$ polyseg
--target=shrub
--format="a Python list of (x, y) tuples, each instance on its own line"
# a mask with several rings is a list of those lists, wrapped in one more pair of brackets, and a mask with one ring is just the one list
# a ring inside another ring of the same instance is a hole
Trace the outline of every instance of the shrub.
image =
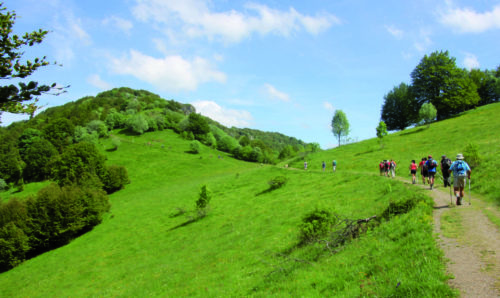
[(6, 181), (0, 178), (0, 191), (3, 191), (8, 189), (8, 184), (5, 182)]
[(29, 241), (28, 237), (23, 230), (16, 226), (13, 222), (10, 222), (0, 228), (0, 272), (8, 270), (18, 265), (24, 260), (29, 249), (30, 248), (28, 243)]
[(481, 162), (482, 158), (479, 153), (478, 149), (479, 147), (475, 144), (469, 143), (466, 147), (464, 151), (464, 158), (471, 168), (474, 168), (478, 166)]
[(96, 132), (99, 138), (106, 137), (108, 136), (108, 128), (105, 123), (104, 121), (98, 120), (93, 120), (86, 125), (86, 127), (89, 133), (91, 134), (94, 132)]
[(194, 154), (199, 154), (201, 149), (200, 142), (196, 140), (195, 140), (190, 143), (190, 152)]
[(138, 134), (142, 134), (149, 129), (148, 122), (145, 116), (141, 114), (135, 114), (129, 119), (127, 124), (129, 129), (133, 132)]
[(287, 183), (288, 179), (284, 176), (277, 176), (275, 177), (269, 181), (268, 180), (268, 184), (270, 185), (270, 190), (274, 190), (282, 187)]
[(125, 184), (130, 183), (127, 170), (122, 166), (112, 165), (107, 168), (107, 174), (103, 177), (104, 190), (109, 194), (124, 188)]
[(198, 210), (206, 209), (211, 199), (211, 193), (207, 186), (208, 185), (203, 185), (200, 190), (198, 199), (196, 202), (196, 206)]
[(104, 164), (106, 159), (98, 150), (94, 144), (85, 142), (70, 145), (59, 158), (53, 162), (53, 174), (54, 180), (58, 182), (59, 185), (66, 185), (74, 183), (81, 184), (85, 181), (91, 180), (96, 182), (100, 182), (97, 180), (102, 180), (106, 173), (105, 165)]
[(300, 230), (299, 239), (301, 243), (307, 243), (315, 241), (324, 236), (328, 233), (331, 227), (335, 224), (337, 219), (335, 215), (328, 210), (316, 208), (314, 211), (310, 212), (303, 216), (301, 225), (300, 226)]
[(25, 154), (26, 160), (26, 164), (25, 168), (23, 172), (24, 178), (27, 182), (38, 181), (42, 181), (49, 178), (50, 174), (49, 163), (52, 157), (59, 155), (57, 149), (48, 141), (44, 139), (38, 139), (33, 142), (31, 146), (27, 149)]
[(119, 138), (115, 137), (114, 136), (111, 140), (112, 146), (112, 150), (117, 150), (118, 148), (121, 144), (121, 142)]
[(109, 203), (106, 194), (101, 190), (80, 187), (75, 185), (61, 187), (55, 184), (51, 184), (38, 192), (36, 198), (31, 198), (26, 201), (28, 218), (29, 216), (28, 226), (31, 232), (30, 239), (30, 245), (33, 249), (33, 254), (37, 254), (60, 246), (67, 243), (72, 239), (101, 222), (103, 214), (109, 210)]
[(388, 207), (384, 210), (380, 217), (381, 218), (387, 220), (397, 215), (399, 215), (407, 213), (412, 209), (418, 204), (418, 202), (425, 200), (426, 199), (419, 195), (413, 195), (413, 196), (407, 199), (403, 199), (390, 202)]

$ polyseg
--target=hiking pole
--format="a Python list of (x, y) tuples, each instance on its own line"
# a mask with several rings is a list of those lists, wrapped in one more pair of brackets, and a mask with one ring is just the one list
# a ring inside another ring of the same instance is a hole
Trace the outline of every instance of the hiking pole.
[(471, 179), (469, 177), (468, 181), (469, 187), (469, 205), (471, 205), (471, 192), (470, 183)]

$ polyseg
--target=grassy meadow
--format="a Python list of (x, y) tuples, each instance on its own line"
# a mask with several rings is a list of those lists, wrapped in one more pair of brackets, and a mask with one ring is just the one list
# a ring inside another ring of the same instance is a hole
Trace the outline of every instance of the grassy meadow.
[[(478, 145), (484, 162), (473, 172), (473, 191), (492, 201), (499, 197), (500, 189), (494, 182), (499, 172), (496, 160), (500, 146), (498, 136), (500, 104), (478, 108), (453, 119), (392, 134), (385, 138), (383, 147), (374, 139), (319, 152), (307, 157), (310, 171), (302, 171), (303, 160), (297, 160), (287, 168), (238, 161), (205, 146), (200, 154), (188, 154), (189, 143), (170, 131), (147, 133), (141, 136), (129, 136), (115, 133), (122, 141), (117, 151), (111, 151), (111, 140), (103, 140), (100, 145), (110, 164), (127, 166), (131, 182), (126, 188), (110, 196), (111, 210), (100, 225), (67, 245), (34, 258), (11, 270), (0, 274), (0, 297), (121, 296), (134, 297), (197, 296), (209, 297), (232, 296), (321, 296), (444, 297), (457, 295), (446, 285), (445, 262), (432, 233), (432, 201), (423, 190), (378, 175), (378, 161), (391, 157), (399, 163), (398, 176), (409, 177), (406, 170), (410, 161), (431, 154), (437, 158), (443, 153), (453, 158), (469, 141)], [(391, 202), (401, 202), (410, 198), (418, 198), (416, 206), (409, 211), (373, 226), (365, 233), (331, 253), (322, 243), (299, 245), (299, 229), (303, 216), (317, 208), (329, 210), (344, 218), (361, 219), (375, 215), (380, 216)], [(192, 221), (200, 187), (206, 183), (212, 194), (207, 217)], [(281, 188), (269, 191), (268, 181), (277, 176), (285, 176), (289, 181)], [(321, 160), (330, 163), (333, 158), (338, 161), (337, 172), (321, 171)], [(44, 185), (38, 184), (15, 194), (2, 194), (4, 200), (11, 196), (26, 196)]]

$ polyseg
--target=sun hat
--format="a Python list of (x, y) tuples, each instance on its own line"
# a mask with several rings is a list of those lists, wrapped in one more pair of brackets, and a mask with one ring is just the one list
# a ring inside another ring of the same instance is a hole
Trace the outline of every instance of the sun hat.
[(457, 153), (456, 159), (459, 160), (463, 160), (464, 158), (463, 154), (459, 153), (458, 155)]

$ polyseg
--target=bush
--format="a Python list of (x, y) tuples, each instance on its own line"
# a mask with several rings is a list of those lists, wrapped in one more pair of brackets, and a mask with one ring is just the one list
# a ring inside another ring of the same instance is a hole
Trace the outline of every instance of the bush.
[(16, 266), (26, 259), (26, 254), (30, 248), (28, 243), (29, 241), (28, 237), (23, 230), (17, 227), (14, 223), (10, 222), (0, 228), (0, 272), (8, 270)]
[(124, 188), (125, 184), (130, 183), (127, 170), (122, 166), (112, 165), (107, 168), (107, 174), (103, 177), (104, 190), (109, 194)]
[(196, 206), (198, 210), (206, 209), (211, 199), (211, 193), (207, 186), (208, 185), (203, 185), (200, 190), (198, 199), (196, 202)]
[(195, 140), (190, 143), (190, 152), (194, 154), (199, 154), (201, 150), (201, 146), (199, 141)]
[(275, 177), (269, 181), (268, 180), (268, 184), (270, 185), (270, 190), (274, 190), (282, 187), (287, 183), (288, 179), (284, 176), (277, 176)]
[(27, 212), (29, 219), (28, 226), (31, 232), (30, 239), (30, 246), (32, 247), (34, 255), (60, 246), (67, 243), (72, 239), (101, 222), (103, 214), (109, 210), (109, 204), (108, 199), (104, 191), (87, 188), (83, 188), (74, 185), (61, 187), (53, 183), (39, 191), (36, 198), (31, 198), (26, 201), (27, 208)]
[(482, 158), (479, 153), (479, 149), (478, 145), (470, 143), (466, 146), (466, 147), (464, 151), (464, 158), (471, 168), (474, 168), (478, 166), (481, 162)]
[(4, 181), (6, 180), (4, 180), (0, 178), (0, 192), (8, 189), (8, 184)]
[(85, 182), (92, 181), (97, 182), (96, 188), (100, 182), (98, 181), (103, 179), (106, 174), (105, 161), (106, 157), (101, 154), (94, 144), (85, 142), (70, 145), (58, 159), (54, 161), (52, 167), (54, 180), (58, 182), (59, 185), (78, 184), (82, 184)]
[(300, 230), (299, 239), (301, 243), (309, 243), (317, 240), (321, 237), (325, 236), (329, 232), (331, 228), (336, 222), (337, 218), (334, 214), (329, 211), (324, 209), (320, 209), (316, 208), (315, 210), (303, 216), (301, 225), (300, 226)]
[(399, 215), (407, 213), (412, 209), (418, 204), (418, 202), (425, 200), (421, 195), (413, 195), (413, 196), (407, 199), (403, 199), (390, 202), (388, 207), (384, 210), (380, 217), (381, 218), (387, 220), (397, 215)]

